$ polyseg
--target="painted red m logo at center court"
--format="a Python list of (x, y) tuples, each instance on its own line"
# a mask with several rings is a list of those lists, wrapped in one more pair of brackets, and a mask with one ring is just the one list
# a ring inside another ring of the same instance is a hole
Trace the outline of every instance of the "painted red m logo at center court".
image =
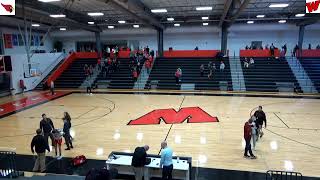
[(137, 119), (133, 120), (132, 120), (127, 124), (130, 125), (143, 125), (160, 124), (161, 119), (162, 120), (167, 124), (174, 124), (183, 123), (186, 119), (188, 124), (189, 123), (197, 123), (214, 122), (218, 122), (218, 118), (217, 117), (213, 117), (199, 107), (187, 107), (179, 110), (178, 112), (174, 109), (173, 108), (169, 109), (162, 109), (154, 110), (143, 116)]
[[(307, 13), (311, 13), (318, 10), (320, 4), (320, 0), (316, 0), (316, 1), (307, 2), (306, 5), (307, 9)], [(319, 11), (318, 13), (320, 13)]]

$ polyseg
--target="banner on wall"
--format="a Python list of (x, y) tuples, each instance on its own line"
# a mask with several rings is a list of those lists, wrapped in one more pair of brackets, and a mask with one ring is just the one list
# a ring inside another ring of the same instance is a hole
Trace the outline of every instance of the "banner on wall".
[(13, 46), (19, 46), (18, 37), (18, 35), (16, 34), (12, 34), (12, 40)]
[(10, 34), (3, 34), (4, 38), (4, 42), (5, 48), (12, 48), (12, 35)]

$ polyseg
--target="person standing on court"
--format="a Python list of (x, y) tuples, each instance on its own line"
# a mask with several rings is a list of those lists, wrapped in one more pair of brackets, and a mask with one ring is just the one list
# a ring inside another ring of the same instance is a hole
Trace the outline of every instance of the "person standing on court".
[(42, 114), (42, 118), (43, 118), (40, 122), (40, 129), (42, 130), (44, 137), (44, 138), (47, 144), (49, 144), (48, 142), (48, 138), (50, 137), (52, 144), (53, 147), (54, 145), (54, 138), (52, 132), (54, 128), (54, 126), (52, 120), (49, 118), (47, 118), (46, 114)]
[(67, 148), (64, 150), (70, 150), (70, 148), (74, 149), (73, 148), (70, 132), (71, 126), (71, 118), (68, 112), (64, 112), (64, 116), (63, 121), (64, 122), (63, 131), (64, 134), (63, 134)]
[[(253, 153), (252, 154), (251, 144), (252, 130), (251, 128), (252, 120), (251, 118), (245, 123), (244, 128), (244, 132), (245, 146), (244, 157), (247, 158), (256, 159), (256, 155), (255, 157)], [(249, 151), (250, 157), (248, 154)]]
[(54, 95), (54, 82), (52, 80), (50, 83), (50, 87), (51, 95)]
[(173, 152), (171, 148), (169, 147), (168, 146), (166, 141), (163, 141), (161, 144), (161, 153), (160, 168), (162, 168), (162, 179), (165, 180), (172, 180), (172, 175), (173, 167), (172, 156)]
[(146, 145), (142, 147), (136, 147), (134, 152), (131, 164), (133, 167), (135, 175), (135, 179), (138, 180), (142, 180), (144, 169), (144, 167), (147, 163), (147, 152), (149, 149), (149, 147), (150, 146)]
[(42, 130), (41, 129), (37, 129), (36, 132), (37, 135), (33, 137), (31, 144), (31, 152), (34, 154), (35, 151), (37, 153), (37, 157), (36, 161), (34, 165), (33, 171), (36, 172), (41, 171), (39, 172), (43, 172), (46, 171), (45, 162), (45, 152), (47, 149), (49, 153), (50, 151), (50, 149), (47, 142), (46, 143), (45, 139), (42, 134)]
[(259, 106), (257, 111), (255, 111), (254, 116), (256, 117), (256, 121), (258, 129), (257, 141), (260, 135), (260, 139), (264, 134), (262, 130), (263, 123), (265, 123), (265, 129), (267, 126), (266, 116), (265, 114), (263, 110), (262, 111), (262, 106)]

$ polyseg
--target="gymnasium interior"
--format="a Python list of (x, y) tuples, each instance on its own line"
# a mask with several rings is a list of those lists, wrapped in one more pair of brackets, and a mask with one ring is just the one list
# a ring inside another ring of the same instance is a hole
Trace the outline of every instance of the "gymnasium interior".
[[(0, 178), (30, 180), (55, 180), (148, 179), (223, 180), (320, 180), (320, 51), (320, 0), (0, 0)], [(144, 154), (141, 167), (133, 164), (141, 150)]]

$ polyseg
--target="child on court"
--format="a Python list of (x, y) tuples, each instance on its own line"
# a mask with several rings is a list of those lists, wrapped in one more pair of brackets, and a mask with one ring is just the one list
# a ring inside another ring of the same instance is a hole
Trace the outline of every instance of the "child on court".
[[(57, 129), (55, 129), (52, 131), (54, 139), (55, 152), (57, 159), (61, 159), (62, 158), (61, 151), (62, 140), (62, 136), (61, 132)], [(59, 157), (58, 154), (58, 150), (59, 152)]]

